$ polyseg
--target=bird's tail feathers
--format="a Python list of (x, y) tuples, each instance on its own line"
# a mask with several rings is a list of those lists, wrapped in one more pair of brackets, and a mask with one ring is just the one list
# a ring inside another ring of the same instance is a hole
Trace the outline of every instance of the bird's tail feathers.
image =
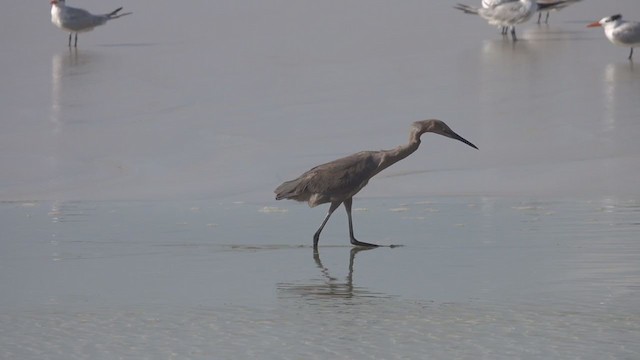
[(478, 14), (478, 9), (470, 6), (468, 5), (458, 3), (454, 8), (462, 11), (467, 14)]
[(123, 7), (120, 7), (110, 13), (106, 14), (107, 18), (112, 19), (120, 18), (121, 17), (132, 14), (132, 12), (130, 12), (119, 14), (117, 13), (123, 9)]
[(297, 181), (294, 180), (285, 182), (276, 188), (274, 192), (276, 195), (276, 200), (280, 200), (286, 198), (291, 195), (292, 195), (292, 190), (296, 189), (295, 188), (296, 182)]
[(292, 180), (283, 183), (275, 189), (276, 200), (287, 199), (292, 199), (299, 200), (296, 198), (300, 195), (299, 186), (300, 182), (300, 178)]

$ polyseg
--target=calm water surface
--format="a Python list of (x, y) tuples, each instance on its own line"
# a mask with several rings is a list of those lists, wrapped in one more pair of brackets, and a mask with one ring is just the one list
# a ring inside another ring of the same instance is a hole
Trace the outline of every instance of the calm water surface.
[(304, 206), (270, 207), (251, 203), (170, 202), (134, 202), (4, 203), (0, 206), (3, 234), (0, 283), (5, 292), (0, 303), (0, 347), (3, 358), (311, 358), (545, 358), (632, 359), (640, 355), (640, 306), (640, 244), (637, 240), (640, 201), (610, 198), (543, 201), (511, 198), (439, 197), (422, 199), (360, 199), (355, 229), (363, 240), (403, 246), (359, 251), (347, 246), (346, 219), (338, 215), (327, 227), (317, 255), (310, 249), (311, 235), (323, 215), (320, 209), (312, 222)]

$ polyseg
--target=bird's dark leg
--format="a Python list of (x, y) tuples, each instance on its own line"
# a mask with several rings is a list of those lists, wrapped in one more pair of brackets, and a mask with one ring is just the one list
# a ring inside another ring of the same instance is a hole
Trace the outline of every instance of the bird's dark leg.
[(342, 202), (332, 202), (327, 214), (324, 220), (319, 228), (314, 235), (313, 240), (314, 238), (313, 246), (315, 251), (316, 250), (317, 250), (320, 234), (330, 217), (333, 212), (338, 208), (341, 203)]
[(628, 58), (631, 62), (632, 61), (633, 49), (633, 47), (631, 47), (630, 53)]
[(511, 33), (513, 41), (517, 41), (516, 33), (515, 28), (515, 26), (512, 26), (511, 31)]
[(541, 18), (542, 14), (541, 12), (537, 13), (539, 14), (537, 22), (537, 24), (540, 24), (541, 22)]
[(77, 47), (78, 35), (77, 31), (75, 34), (74, 48), (75, 47)]
[(352, 220), (352, 198), (350, 198), (346, 200), (345, 199), (344, 204), (345, 208), (347, 212), (348, 218), (349, 230), (350, 240), (351, 244), (355, 246), (370, 247), (377, 247), (378, 245), (362, 242), (355, 239), (354, 234)]
[(546, 15), (545, 20), (545, 24), (548, 24), (548, 20), (549, 18), (550, 12), (547, 12)]
[(508, 27), (506, 26), (502, 26), (501, 33), (503, 36), (507, 34), (508, 32)]
[(71, 42), (73, 33), (70, 32), (69, 35), (68, 42), (68, 46), (71, 47)]

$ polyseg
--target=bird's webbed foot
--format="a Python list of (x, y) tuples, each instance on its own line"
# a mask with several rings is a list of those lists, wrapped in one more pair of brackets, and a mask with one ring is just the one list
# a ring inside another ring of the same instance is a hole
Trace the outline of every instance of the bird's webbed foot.
[(379, 245), (363, 242), (359, 241), (353, 237), (351, 237), (350, 241), (352, 245), (362, 247), (378, 247)]

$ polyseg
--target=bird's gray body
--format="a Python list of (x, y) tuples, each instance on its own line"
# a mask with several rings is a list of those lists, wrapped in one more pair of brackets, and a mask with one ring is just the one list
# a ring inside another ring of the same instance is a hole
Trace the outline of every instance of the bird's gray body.
[(313, 168), (306, 172), (296, 179), (284, 183), (275, 190), (277, 200), (285, 198), (309, 203), (310, 208), (325, 203), (339, 201), (352, 197), (360, 191), (376, 173), (380, 163), (380, 152), (372, 151), (363, 151)]
[(530, 19), (532, 15), (537, 9), (537, 4), (531, 0), (517, 0), (498, 3), (493, 6), (484, 2), (481, 5), (490, 7), (482, 7), (478, 8), (463, 4), (457, 4), (454, 8), (462, 11), (467, 14), (475, 14), (480, 16), (486, 20), (490, 25), (499, 26), (502, 30), (502, 34), (506, 35), (510, 27), (513, 41), (517, 41), (515, 25), (522, 23)]
[(620, 22), (613, 26), (605, 28), (605, 33), (607, 37), (612, 43), (620, 46), (631, 47), (640, 46), (640, 22), (628, 21)]
[(539, 8), (539, 14), (537, 22), (539, 25), (541, 22), (542, 12), (546, 12), (545, 24), (549, 24), (548, 23), (549, 16), (551, 11), (558, 11), (572, 4), (582, 1), (583, 0), (566, 0), (562, 1), (552, 0), (536, 0)]
[(457, 4), (454, 8), (462, 11), (467, 14), (475, 14), (485, 19), (491, 25), (502, 27), (502, 34), (506, 36), (508, 28), (511, 28), (511, 34), (514, 41), (517, 40), (515, 29), (516, 25), (528, 21), (536, 11), (541, 11), (544, 9), (562, 5), (571, 0), (557, 0), (547, 3), (541, 3), (531, 0), (506, 0), (502, 1), (494, 0), (484, 0), (481, 7), (479, 8), (463, 4)]
[(461, 141), (475, 148), (477, 147), (455, 133), (443, 122), (439, 120), (425, 120), (413, 123), (408, 143), (389, 150), (371, 151), (363, 151), (314, 167), (297, 178), (283, 183), (275, 189), (276, 200), (289, 199), (305, 202), (311, 207), (326, 203), (332, 204), (322, 224), (314, 235), (314, 248), (317, 248), (319, 236), (324, 226), (335, 209), (343, 203), (348, 214), (350, 238), (352, 244), (358, 246), (374, 246), (376, 245), (360, 242), (354, 238), (351, 213), (352, 198), (366, 185), (371, 178), (383, 170), (408, 156), (418, 149), (421, 135), (426, 132), (432, 132)]
[(64, 11), (59, 11), (59, 8), (55, 7), (52, 8), (52, 13), (55, 11), (59, 13), (58, 17), (52, 16), (52, 22), (61, 29), (71, 32), (85, 32), (93, 30), (97, 26), (105, 24), (110, 18), (108, 14), (98, 15), (94, 15), (83, 9), (66, 6)]
[(534, 1), (528, 0), (520, 0), (518, 1), (511, 1), (500, 3), (492, 7), (484, 7), (478, 8), (462, 4), (458, 4), (454, 8), (461, 10), (468, 14), (477, 14), (486, 20), (490, 25), (503, 26), (513, 26), (524, 22), (530, 19), (533, 14), (537, 9), (537, 5)]
[(630, 48), (628, 59), (632, 60), (634, 46), (640, 46), (640, 22), (630, 21), (626, 21), (622, 19), (622, 15), (616, 14), (602, 19), (599, 21), (589, 24), (588, 27), (602, 27), (608, 40), (613, 44)]
[(54, 25), (63, 30), (69, 32), (69, 46), (71, 46), (71, 35), (75, 32), (75, 45), (77, 45), (77, 34), (81, 32), (87, 32), (92, 30), (96, 27), (105, 24), (107, 21), (125, 16), (132, 13), (120, 13), (121, 7), (107, 14), (95, 15), (83, 9), (66, 6), (65, 0), (51, 0), (51, 20)]

